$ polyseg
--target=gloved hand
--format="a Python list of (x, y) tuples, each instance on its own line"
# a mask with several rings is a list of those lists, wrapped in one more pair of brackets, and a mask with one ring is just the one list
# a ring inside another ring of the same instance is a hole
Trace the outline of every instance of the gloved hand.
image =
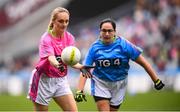
[(60, 56), (57, 56), (56, 59), (58, 62), (61, 62), (62, 60)]
[(95, 66), (86, 66), (86, 65), (81, 69), (80, 70), (82, 73), (83, 77), (90, 78), (92, 77), (92, 75), (90, 71), (91, 68), (95, 68)]
[(157, 79), (154, 83), (154, 87), (157, 91), (158, 90), (162, 89), (165, 85), (160, 79)]
[(57, 67), (59, 71), (64, 72), (65, 68), (63, 64), (59, 64), (61, 65), (57, 65), (59, 66)]
[(60, 70), (59, 71), (63, 72), (65, 69), (64, 64), (63, 66), (62, 60), (60, 56), (59, 56), (57, 57), (56, 58), (56, 59), (59, 63), (60, 64), (56, 67)]
[(80, 91), (76, 91), (75, 97), (74, 97), (76, 102), (82, 102), (84, 101), (82, 100), (87, 101), (86, 98), (86, 97), (83, 92), (82, 90)]

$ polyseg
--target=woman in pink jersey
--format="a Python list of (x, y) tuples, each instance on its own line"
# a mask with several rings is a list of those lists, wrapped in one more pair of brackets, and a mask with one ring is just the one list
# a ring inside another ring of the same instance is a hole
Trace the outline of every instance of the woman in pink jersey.
[[(32, 77), (30, 81), (30, 86), (28, 96), (29, 99), (32, 100), (36, 111), (48, 111), (48, 105), (51, 99), (53, 98), (56, 103), (61, 107), (63, 111), (77, 111), (77, 107), (72, 92), (68, 83), (66, 75), (67, 75), (67, 65), (64, 64), (61, 60), (60, 56), (63, 49), (68, 46), (73, 46), (75, 41), (73, 35), (67, 31), (66, 30), (69, 23), (69, 18), (70, 14), (68, 10), (64, 8), (60, 7), (58, 7), (53, 10), (48, 28), (48, 31), (43, 34), (40, 41), (39, 48), (39, 52), (40, 60), (37, 65), (35, 70), (33, 70), (32, 75)], [(73, 67), (77, 69), (84, 70), (84, 66), (78, 63), (79, 64), (74, 65)]]

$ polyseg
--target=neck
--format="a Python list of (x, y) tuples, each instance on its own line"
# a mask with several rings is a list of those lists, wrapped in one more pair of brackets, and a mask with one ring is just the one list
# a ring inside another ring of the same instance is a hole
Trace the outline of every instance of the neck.
[(52, 33), (53, 37), (60, 38), (63, 36), (63, 33), (55, 31), (56, 30), (51, 30), (51, 35)]
[(63, 35), (64, 34), (60, 32), (56, 33), (58, 32), (55, 33), (56, 37), (62, 37)]
[(115, 41), (116, 37), (115, 36), (110, 39), (112, 40), (108, 42), (104, 42), (102, 38), (100, 37), (101, 42), (106, 45), (113, 43)]

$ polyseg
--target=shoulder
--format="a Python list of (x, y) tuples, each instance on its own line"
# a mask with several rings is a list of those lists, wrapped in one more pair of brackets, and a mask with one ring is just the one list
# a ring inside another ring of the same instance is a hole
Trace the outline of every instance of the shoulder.
[(47, 32), (45, 32), (41, 37), (40, 41), (41, 43), (44, 42), (42, 43), (46, 42), (46, 43), (51, 41), (51, 35)]
[(63, 36), (66, 36), (68, 38), (74, 38), (74, 37), (70, 32), (66, 31), (64, 34), (66, 35)]
[(119, 39), (121, 42), (121, 46), (125, 49), (133, 48), (135, 50), (139, 50), (141, 52), (144, 50), (142, 49), (131, 42), (123, 37), (119, 37)]
[(121, 36), (117, 36), (116, 39), (118, 41), (115, 41), (123, 45), (128, 44), (133, 45), (130, 41), (125, 38)]
[(101, 44), (99, 39), (95, 40), (91, 45), (92, 47), (96, 47), (100, 45)]
[(126, 39), (124, 37), (120, 36), (116, 36), (117, 43), (118, 42), (126, 42)]
[(90, 50), (92, 51), (93, 50), (94, 51), (100, 48), (101, 45), (102, 47), (102, 44), (99, 39), (95, 40), (90, 46)]

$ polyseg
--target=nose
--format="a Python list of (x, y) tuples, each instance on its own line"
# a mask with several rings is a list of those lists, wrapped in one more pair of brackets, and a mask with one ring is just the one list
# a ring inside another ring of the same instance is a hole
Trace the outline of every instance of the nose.
[(107, 31), (106, 30), (105, 35), (109, 35), (109, 32)]
[(67, 22), (63, 22), (63, 25), (66, 26), (67, 26), (68, 23)]

